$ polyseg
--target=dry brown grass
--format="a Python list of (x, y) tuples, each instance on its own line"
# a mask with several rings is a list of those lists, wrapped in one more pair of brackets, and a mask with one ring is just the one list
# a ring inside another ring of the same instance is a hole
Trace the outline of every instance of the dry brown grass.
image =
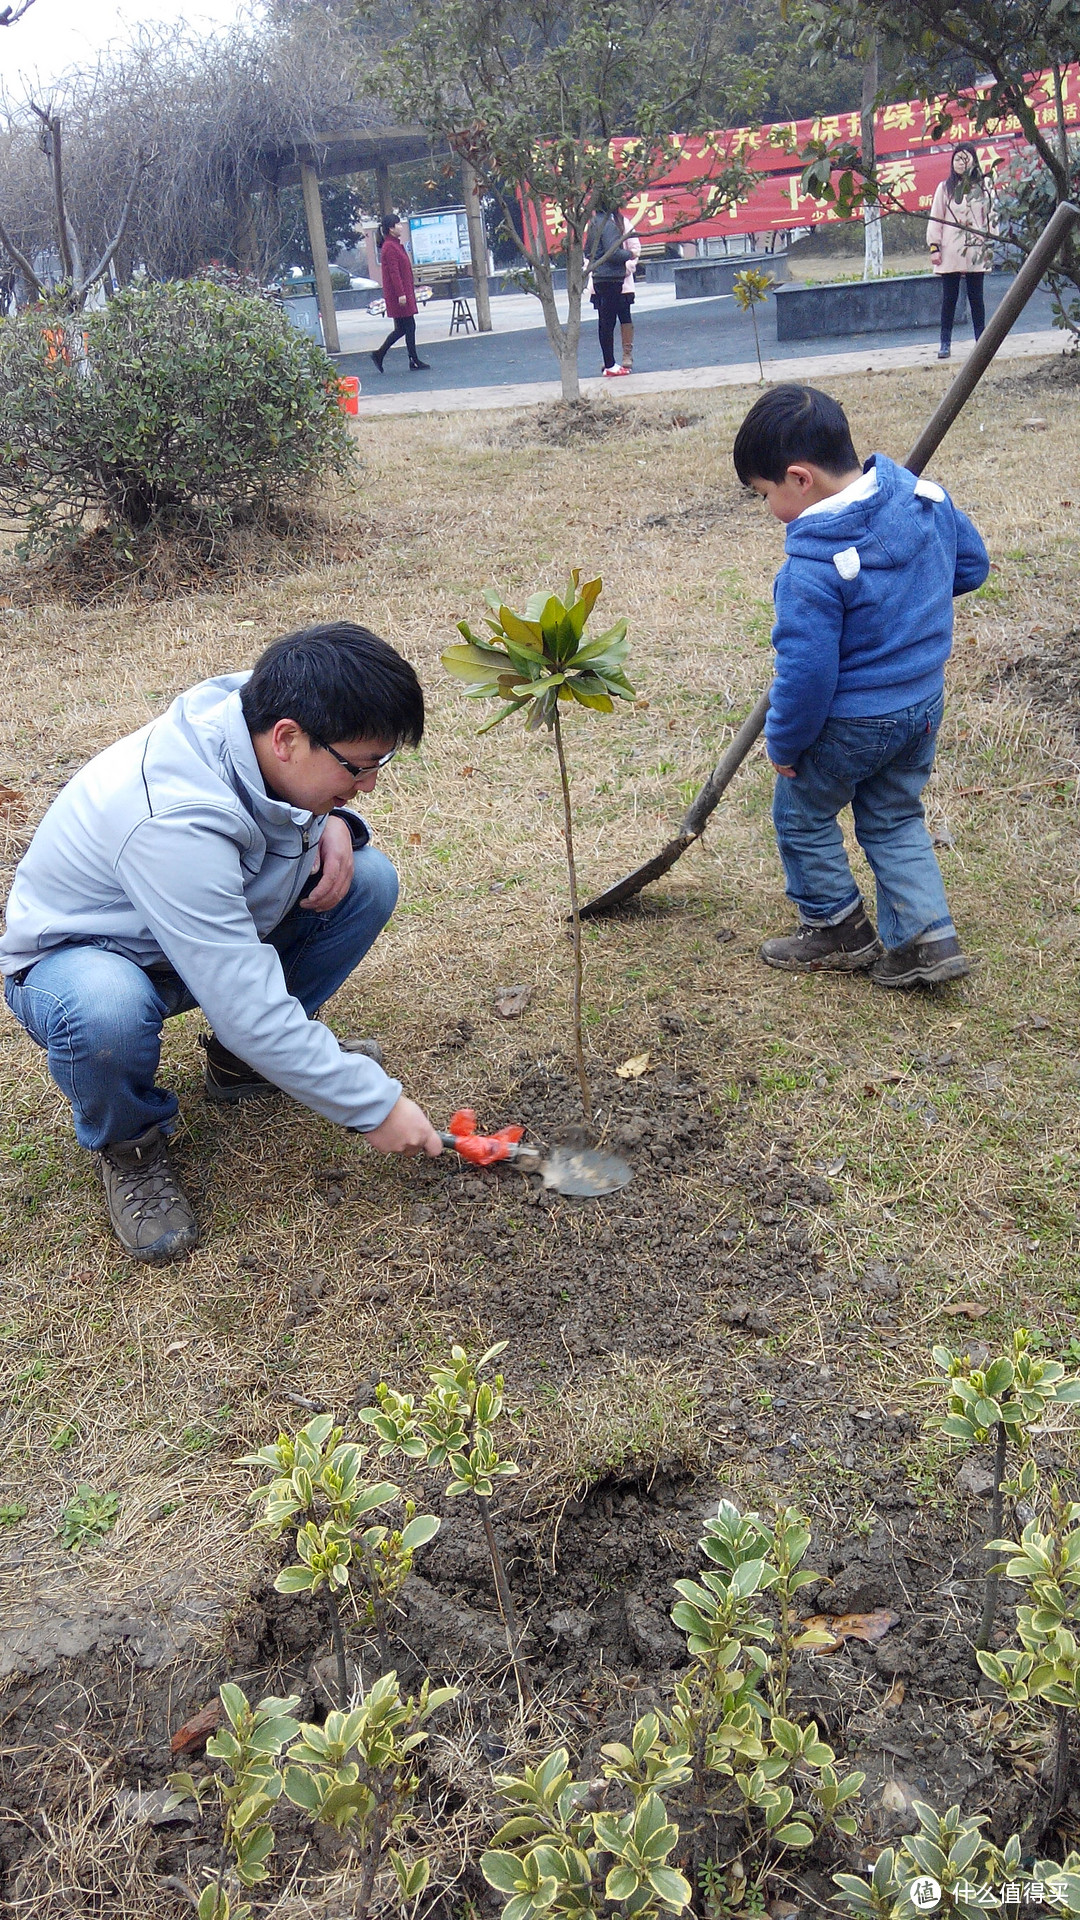
[[(359, 431), (363, 478), (336, 512), (364, 523), (356, 554), (286, 578), (249, 578), (157, 605), (0, 607), (7, 698), (0, 727), (0, 782), (26, 798), (0, 812), (0, 840), (9, 868), (51, 798), (72, 770), (202, 676), (245, 664), (277, 633), (318, 618), (354, 616), (387, 635), (422, 672), (432, 714), (424, 746), (385, 774), (368, 812), (403, 878), (402, 905), (378, 950), (332, 1011), (339, 1026), (380, 1033), (394, 1069), (436, 1119), (510, 1076), (515, 1058), (565, 1049), (568, 975), (557, 776), (548, 746), (510, 726), (477, 740), (478, 712), (440, 672), (437, 655), (492, 582), (514, 600), (578, 564), (604, 575), (604, 610), (629, 618), (637, 708), (569, 727), (583, 886), (598, 891), (658, 848), (769, 672), (769, 586), (781, 553), (778, 528), (736, 488), (728, 452), (747, 392), (694, 393), (698, 424), (670, 432), (671, 403), (637, 402), (640, 432), (567, 446), (498, 444), (515, 423), (457, 417), (368, 421)], [(941, 1306), (970, 1298), (1064, 1331), (1076, 1304), (1079, 1038), (1076, 1015), (1078, 750), (1069, 717), (1039, 712), (1001, 664), (1077, 625), (1075, 464), (1080, 392), (1008, 374), (986, 383), (932, 466), (985, 532), (996, 565), (988, 592), (959, 606), (949, 712), (929, 800), (956, 918), (979, 965), (969, 983), (935, 998), (887, 998), (857, 980), (787, 978), (758, 965), (756, 943), (788, 918), (768, 820), (769, 770), (754, 758), (698, 847), (632, 915), (587, 931), (588, 1045), (607, 1063), (654, 1044), (701, 1075), (722, 1106), (732, 1087), (731, 1136), (793, 1135), (802, 1162), (832, 1164), (839, 1202), (813, 1225), (838, 1287), (873, 1256), (910, 1262), (901, 1330), (883, 1336), (863, 1295), (852, 1298), (847, 1326), (871, 1395), (908, 1398), (932, 1339), (957, 1331)], [(96, 1176), (37, 1054), (9, 1018), (0, 1023), (0, 1199), (6, 1248), (0, 1323), (5, 1439), (0, 1503), (27, 1504), (27, 1518), (0, 1535), (0, 1608), (19, 1618), (44, 1596), (125, 1595), (166, 1579), (224, 1601), (254, 1565), (232, 1457), (294, 1415), (287, 1392), (343, 1407), (380, 1367), (408, 1377), (455, 1321), (438, 1304), (448, 1267), (432, 1226), (413, 1219), (416, 1178), (283, 1100), (251, 1117), (203, 1105), (193, 1015), (169, 1024), (163, 1067), (182, 1095), (181, 1165), (204, 1221), (204, 1242), (189, 1264), (149, 1273), (124, 1260), (106, 1233)], [(629, 1431), (645, 1389), (578, 1374), (579, 1406), (543, 1394), (505, 1358), (554, 1494)], [(944, 373), (914, 371), (835, 383), (860, 446), (903, 456), (944, 385)], [(122, 1494), (118, 1527), (75, 1568), (53, 1539), (60, 1507), (82, 1481)], [(694, 1355), (662, 1417), (697, 1446)], [(525, 1018), (507, 1025), (492, 1012), (493, 989), (514, 980), (536, 988)], [(304, 1325), (290, 1323), (290, 1287), (317, 1271), (325, 1309)], [(783, 1342), (812, 1359), (825, 1351), (812, 1306)], [(468, 1321), (497, 1339), (500, 1319), (479, 1286)], [(664, 1010), (689, 1022), (678, 1040), (657, 1040)], [(580, 1405), (611, 1387), (618, 1405), (586, 1418)], [(329, 1205), (333, 1169), (344, 1169), (342, 1204)], [(1022, 428), (1033, 411), (1050, 417), (1045, 433)]]

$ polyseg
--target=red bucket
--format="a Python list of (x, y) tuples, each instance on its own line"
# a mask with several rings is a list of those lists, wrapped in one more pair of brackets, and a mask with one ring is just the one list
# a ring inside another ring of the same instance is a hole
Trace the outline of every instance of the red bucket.
[(337, 385), (337, 392), (338, 404), (347, 415), (358, 416), (358, 402), (360, 391), (360, 381), (357, 376), (339, 378)]

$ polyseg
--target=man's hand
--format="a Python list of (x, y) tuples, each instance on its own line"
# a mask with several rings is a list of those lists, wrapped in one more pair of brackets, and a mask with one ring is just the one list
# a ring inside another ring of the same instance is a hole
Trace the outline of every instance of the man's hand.
[(384, 1121), (376, 1129), (364, 1133), (363, 1137), (370, 1146), (383, 1153), (400, 1153), (410, 1158), (424, 1151), (429, 1157), (437, 1157), (443, 1150), (439, 1137), (420, 1107), (402, 1095)]
[(792, 778), (796, 778), (796, 770), (793, 766), (781, 765), (770, 759), (770, 764), (773, 768), (775, 772), (784, 777)]
[(344, 820), (331, 815), (326, 821), (316, 854), (316, 861), (312, 871), (319, 874), (317, 884), (300, 904), (307, 910), (328, 911), (341, 902), (350, 890), (354, 876), (354, 853), (352, 837)]

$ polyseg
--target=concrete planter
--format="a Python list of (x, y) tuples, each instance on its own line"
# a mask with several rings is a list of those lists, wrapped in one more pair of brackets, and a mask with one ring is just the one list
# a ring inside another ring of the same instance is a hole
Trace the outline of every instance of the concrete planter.
[[(783, 342), (842, 337), (862, 333), (884, 333), (920, 329), (938, 329), (941, 309), (941, 284), (937, 275), (901, 275), (876, 281), (784, 286), (776, 295), (777, 340)], [(988, 274), (985, 283), (987, 313), (993, 312), (1012, 276), (1005, 274)], [(962, 283), (956, 318), (957, 330), (968, 321), (966, 288)]]
[(786, 282), (790, 277), (786, 253), (776, 253), (712, 258), (690, 262), (673, 264), (676, 299), (714, 297), (732, 294), (735, 276), (748, 269), (757, 269), (771, 274), (776, 282)]

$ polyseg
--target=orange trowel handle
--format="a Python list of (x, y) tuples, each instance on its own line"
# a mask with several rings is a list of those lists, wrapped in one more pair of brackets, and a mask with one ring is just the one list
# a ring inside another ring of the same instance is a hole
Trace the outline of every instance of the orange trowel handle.
[(476, 1113), (470, 1109), (461, 1109), (452, 1116), (448, 1131), (438, 1134), (443, 1145), (454, 1148), (463, 1159), (476, 1166), (488, 1166), (500, 1161), (515, 1159), (517, 1143), (521, 1140), (524, 1130), (522, 1126), (508, 1126), (489, 1136), (478, 1134)]

